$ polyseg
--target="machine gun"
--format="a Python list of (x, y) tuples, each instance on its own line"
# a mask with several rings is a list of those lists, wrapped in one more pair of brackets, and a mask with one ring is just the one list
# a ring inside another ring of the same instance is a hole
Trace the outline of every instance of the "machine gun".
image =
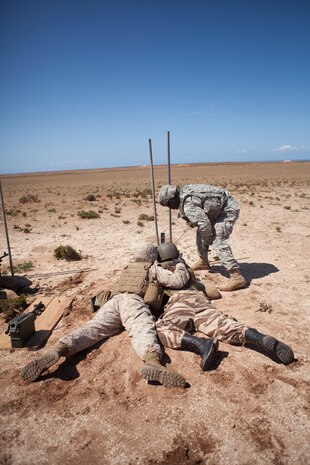
[(8, 253), (6, 252), (5, 251), (1, 257), (0, 255), (0, 264), (2, 261), (2, 259), (6, 257), (7, 255), (8, 257)]
[[(0, 255), (0, 267), (1, 267), (2, 259), (6, 257), (7, 255), (8, 257), (8, 253), (6, 252), (5, 251), (1, 257)], [(0, 276), (1, 274), (1, 269), (0, 270)]]
[(5, 333), (11, 337), (11, 344), (12, 348), (21, 348), (25, 346), (27, 342), (35, 332), (35, 319), (45, 310), (45, 306), (41, 301), (35, 305), (33, 311), (20, 315), (9, 322), (7, 331)]

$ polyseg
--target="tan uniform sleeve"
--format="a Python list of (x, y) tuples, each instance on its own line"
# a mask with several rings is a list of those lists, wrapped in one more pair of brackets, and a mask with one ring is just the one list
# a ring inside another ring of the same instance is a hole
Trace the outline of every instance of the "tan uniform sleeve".
[(158, 280), (159, 284), (165, 287), (173, 289), (179, 289), (183, 288), (188, 281), (190, 277), (189, 273), (184, 263), (177, 263), (175, 267), (174, 271), (162, 268), (160, 265), (155, 262), (151, 267), (149, 271), (149, 281)]

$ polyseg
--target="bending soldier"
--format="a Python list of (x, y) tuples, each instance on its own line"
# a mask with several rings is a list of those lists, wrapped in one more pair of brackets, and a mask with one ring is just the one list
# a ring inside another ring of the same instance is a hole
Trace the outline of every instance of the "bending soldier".
[(179, 215), (193, 227), (197, 227), (196, 238), (197, 251), (199, 258), (197, 262), (192, 266), (192, 270), (202, 270), (210, 268), (208, 257), (209, 246), (212, 244), (222, 264), (229, 273), (230, 278), (226, 285), (219, 286), (219, 290), (230, 291), (242, 288), (246, 285), (246, 281), (241, 274), (239, 264), (234, 258), (230, 247), (227, 240), (232, 232), (235, 223), (239, 216), (240, 206), (238, 202), (233, 198), (229, 192), (215, 186), (204, 184), (192, 184), (190, 185), (185, 185), (180, 188), (172, 185), (164, 185), (160, 190), (158, 197), (159, 203), (172, 209), (179, 209)]

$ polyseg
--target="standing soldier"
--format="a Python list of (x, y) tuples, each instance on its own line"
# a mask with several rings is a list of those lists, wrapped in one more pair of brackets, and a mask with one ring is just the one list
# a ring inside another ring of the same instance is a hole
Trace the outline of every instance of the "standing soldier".
[(233, 198), (229, 192), (215, 186), (204, 184), (190, 184), (178, 188), (172, 185), (164, 185), (160, 190), (158, 197), (159, 203), (164, 206), (174, 209), (179, 209), (180, 215), (191, 227), (197, 227), (196, 240), (197, 251), (199, 258), (197, 262), (192, 266), (192, 270), (205, 270), (210, 269), (208, 257), (209, 247), (212, 243), (222, 264), (229, 273), (230, 277), (227, 283), (218, 288), (223, 291), (231, 291), (245, 287), (246, 283), (244, 278), (241, 274), (239, 264), (234, 258), (230, 247), (227, 242), (227, 240), (232, 232), (235, 223), (239, 215), (240, 207), (238, 202)]

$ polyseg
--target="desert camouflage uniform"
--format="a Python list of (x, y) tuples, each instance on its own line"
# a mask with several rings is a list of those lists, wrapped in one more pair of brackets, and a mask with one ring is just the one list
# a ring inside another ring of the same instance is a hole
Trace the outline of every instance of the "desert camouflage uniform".
[(161, 356), (162, 352), (156, 334), (154, 318), (150, 310), (145, 304), (142, 297), (135, 294), (123, 293), (114, 296), (98, 310), (94, 318), (85, 324), (84, 326), (61, 338), (59, 342), (65, 344), (69, 349), (68, 355), (72, 355), (85, 349), (95, 344), (100, 341), (119, 333), (124, 329), (128, 332), (133, 346), (137, 354), (144, 360), (147, 352), (156, 352)]
[[(203, 292), (196, 290), (191, 285), (189, 290), (170, 291), (172, 294), (164, 308), (164, 313), (156, 323), (157, 335), (164, 346), (176, 349), (181, 347), (181, 340), (185, 332), (192, 333), (197, 331), (202, 333), (207, 336), (212, 337), (224, 342), (232, 344), (241, 344), (245, 342), (244, 333), (249, 327), (242, 323), (240, 323), (217, 310), (210, 302), (207, 296)], [(177, 283), (189, 283), (189, 272), (184, 264), (176, 264), (176, 271), (164, 269), (156, 261), (151, 268), (152, 278), (158, 280), (161, 285), (171, 289), (171, 282), (176, 290)]]
[(186, 185), (180, 188), (180, 201), (179, 208), (181, 217), (187, 221), (191, 226), (197, 226), (196, 241), (198, 255), (202, 258), (206, 258), (208, 254), (208, 248), (212, 243), (220, 260), (225, 268), (229, 271), (235, 268), (240, 268), (237, 262), (234, 258), (230, 247), (227, 242), (227, 240), (232, 232), (234, 224), (238, 218), (240, 210), (240, 204), (231, 196), (229, 192), (215, 186), (200, 184), (193, 184), (191, 185)]
[[(94, 318), (85, 324), (84, 326), (61, 338), (59, 342), (65, 344), (69, 349), (68, 355), (72, 355), (85, 349), (95, 344), (100, 341), (119, 333), (124, 329), (128, 332), (133, 346), (138, 355), (144, 360), (147, 352), (157, 352), (161, 357), (162, 353), (156, 334), (155, 323), (155, 319), (149, 308), (144, 302), (142, 297), (132, 293), (122, 293), (114, 296), (98, 310)], [(173, 267), (174, 273), (158, 266), (152, 265), (149, 271), (149, 280), (160, 279), (166, 283), (165, 285), (175, 289), (182, 288), (188, 280), (188, 273), (185, 264), (182, 262)]]

